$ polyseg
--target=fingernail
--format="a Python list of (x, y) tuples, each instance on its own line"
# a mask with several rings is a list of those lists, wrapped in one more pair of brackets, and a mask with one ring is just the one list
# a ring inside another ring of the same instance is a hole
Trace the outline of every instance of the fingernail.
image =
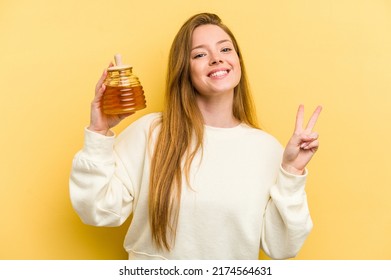
[(314, 139), (318, 138), (318, 134), (317, 133), (313, 133), (309, 136), (313, 139)]

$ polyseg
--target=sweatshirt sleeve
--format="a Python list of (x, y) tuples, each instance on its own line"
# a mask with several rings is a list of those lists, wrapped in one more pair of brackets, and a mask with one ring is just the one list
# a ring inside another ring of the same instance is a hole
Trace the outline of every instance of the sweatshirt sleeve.
[(124, 166), (114, 149), (115, 136), (105, 136), (85, 129), (85, 139), (83, 148), (75, 156), (73, 160), (69, 183), (71, 203), (73, 207), (83, 222), (90, 225), (99, 226), (119, 226), (126, 220), (132, 211), (133, 195), (133, 188), (132, 183)]
[(305, 185), (307, 174), (307, 169), (304, 175), (295, 175), (288, 173), (280, 166), (277, 177), (276, 184), (271, 187), (270, 192), (270, 197), (265, 210), (262, 234), (262, 247), (265, 253), (270, 257), (274, 259), (288, 259), (296, 256), (310, 232), (313, 226), (308, 207), (307, 198), (305, 191)]

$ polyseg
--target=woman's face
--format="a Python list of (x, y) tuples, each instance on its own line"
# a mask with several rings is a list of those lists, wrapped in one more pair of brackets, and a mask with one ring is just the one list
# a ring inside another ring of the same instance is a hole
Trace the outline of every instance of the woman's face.
[(191, 80), (193, 85), (201, 96), (210, 97), (229, 93), (233, 94), (233, 90), (239, 83), (241, 76), (241, 69), (239, 59), (231, 39), (229, 35), (222, 29), (216, 25), (207, 24), (197, 27), (194, 31), (192, 37), (191, 55), (190, 60), (190, 70)]

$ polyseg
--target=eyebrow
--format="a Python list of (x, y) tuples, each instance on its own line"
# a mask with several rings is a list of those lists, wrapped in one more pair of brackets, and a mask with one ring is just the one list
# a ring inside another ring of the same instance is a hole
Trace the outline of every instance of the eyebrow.
[[(224, 39), (219, 41), (215, 44), (217, 45), (227, 42), (229, 42), (233, 44), (231, 40), (227, 39)], [(199, 45), (191, 49), (191, 51), (192, 51), (199, 48), (204, 48), (207, 46), (202, 44), (200, 45)]]

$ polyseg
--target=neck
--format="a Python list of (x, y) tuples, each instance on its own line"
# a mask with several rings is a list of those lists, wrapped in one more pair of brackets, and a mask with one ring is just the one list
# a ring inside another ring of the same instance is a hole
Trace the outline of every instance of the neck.
[(210, 126), (214, 127), (229, 128), (237, 126), (241, 122), (233, 116), (233, 92), (231, 96), (216, 96), (212, 97), (198, 96), (197, 101), (198, 106), (202, 114), (204, 120), (204, 124)]

